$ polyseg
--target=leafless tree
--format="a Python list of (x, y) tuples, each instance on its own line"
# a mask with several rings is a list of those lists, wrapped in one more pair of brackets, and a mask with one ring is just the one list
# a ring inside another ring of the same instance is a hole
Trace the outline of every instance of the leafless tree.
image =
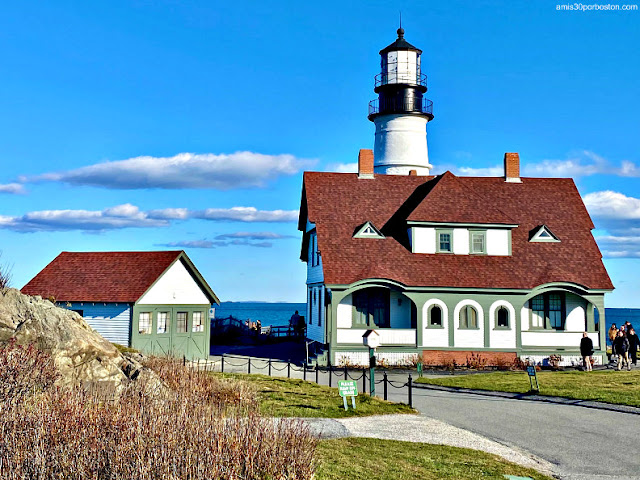
[(12, 279), (12, 266), (2, 261), (2, 251), (0, 251), (0, 290), (2, 290), (9, 287), (11, 283)]

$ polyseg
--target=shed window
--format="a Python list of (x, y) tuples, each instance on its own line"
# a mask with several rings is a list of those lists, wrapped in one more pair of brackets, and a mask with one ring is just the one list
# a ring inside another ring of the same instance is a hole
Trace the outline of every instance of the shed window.
[(151, 312), (140, 312), (139, 317), (139, 334), (145, 335), (147, 334), (151, 334)]
[(462, 307), (460, 311), (460, 327), (458, 328), (465, 329), (473, 329), (478, 328), (477, 317), (477, 312), (475, 308), (471, 305), (467, 305)]
[(192, 331), (195, 332), (203, 332), (204, 330), (204, 325), (202, 320), (203, 316), (202, 312), (193, 312), (192, 321)]
[(497, 316), (496, 327), (501, 328), (509, 328), (509, 312), (507, 308), (503, 306), (502, 306), (498, 308), (497, 312)]
[(186, 312), (177, 312), (176, 317), (176, 329), (177, 333), (186, 333), (187, 331), (187, 321), (188, 313)]
[(157, 333), (160, 334), (166, 333), (167, 331), (169, 315), (169, 312), (158, 312), (157, 317)]

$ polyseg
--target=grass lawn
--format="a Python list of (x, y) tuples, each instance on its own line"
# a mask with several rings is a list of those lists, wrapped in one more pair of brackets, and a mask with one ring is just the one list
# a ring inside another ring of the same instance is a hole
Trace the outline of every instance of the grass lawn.
[(340, 479), (361, 480), (375, 479), (380, 480), (440, 479), (445, 478), (474, 480), (480, 478), (504, 480), (504, 474), (533, 478), (537, 480), (552, 479), (533, 470), (510, 463), (503, 459), (494, 455), (479, 451), (447, 446), (386, 440), (359, 438), (345, 438), (334, 440), (324, 440), (319, 442), (317, 452), (317, 480), (336, 480)]
[[(607, 370), (588, 372), (577, 371), (557, 372), (548, 372), (542, 371), (537, 374), (540, 387), (540, 394), (574, 399), (591, 400), (617, 404), (636, 406), (640, 407), (640, 370), (622, 371)], [(440, 378), (419, 378), (415, 382), (446, 386), (498, 391), (522, 393), (528, 392), (530, 387), (528, 377), (525, 372), (497, 372), (476, 374), (447, 376)]]
[(296, 379), (289, 379), (259, 375), (216, 373), (214, 375), (242, 380), (252, 385), (257, 389), (261, 413), (265, 415), (277, 417), (321, 417), (336, 418), (383, 414), (418, 413), (407, 405), (387, 402), (377, 398), (372, 398), (367, 394), (360, 394), (356, 399), (356, 410), (352, 410), (350, 398), (348, 411), (344, 410), (342, 398), (338, 395), (338, 389)]

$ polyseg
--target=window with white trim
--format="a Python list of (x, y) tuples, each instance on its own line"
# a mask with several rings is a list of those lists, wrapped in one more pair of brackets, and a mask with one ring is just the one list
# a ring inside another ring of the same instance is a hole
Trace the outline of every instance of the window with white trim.
[(473, 306), (469, 305), (465, 305), (460, 309), (459, 318), (459, 329), (474, 329), (478, 328), (478, 315), (476, 310)]
[(139, 334), (144, 335), (151, 334), (152, 323), (152, 319), (151, 312), (139, 312), (139, 324), (138, 328)]
[(510, 328), (509, 310), (504, 306), (500, 306), (496, 311), (496, 328)]
[(470, 230), (470, 254), (486, 254), (486, 231), (474, 230)]
[(202, 312), (193, 312), (192, 317), (192, 331), (195, 332), (204, 332), (203, 316)]
[(438, 253), (451, 253), (453, 250), (453, 231), (449, 229), (436, 229), (436, 248)]
[(157, 317), (157, 332), (158, 334), (162, 334), (167, 333), (169, 324), (169, 312), (158, 312)]
[(437, 305), (432, 305), (429, 310), (429, 326), (438, 327), (442, 327), (442, 308)]
[(188, 312), (177, 312), (176, 315), (176, 332), (179, 333), (186, 333), (187, 331), (188, 316)]

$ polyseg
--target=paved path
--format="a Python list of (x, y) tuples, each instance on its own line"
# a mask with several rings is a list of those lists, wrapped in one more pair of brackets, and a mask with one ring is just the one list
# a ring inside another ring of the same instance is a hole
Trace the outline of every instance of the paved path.
[(302, 419), (310, 428), (312, 432), (321, 438), (364, 437), (425, 443), (452, 446), (479, 450), (497, 455), (511, 462), (551, 475), (555, 473), (554, 465), (519, 449), (503, 445), (468, 431), (428, 417), (422, 414), (418, 415), (396, 414), (345, 418), (341, 419), (311, 418)]
[[(640, 415), (587, 408), (577, 406), (494, 397), (464, 393), (422, 389), (415, 389), (413, 395), (413, 406), (426, 416), (472, 432), (499, 443), (527, 451), (554, 464), (560, 477), (567, 480), (606, 479), (640, 479), (640, 448), (637, 443), (640, 432)], [(396, 401), (406, 401), (403, 394), (391, 393), (388, 399)]]
[[(471, 432), (491, 441), (540, 458), (554, 465), (554, 470), (563, 480), (640, 480), (640, 448), (637, 443), (640, 432), (640, 415), (561, 404), (419, 388), (414, 388), (413, 393), (413, 406), (426, 417)], [(390, 388), (388, 400), (407, 403), (407, 391)], [(246, 359), (243, 367), (232, 367), (231, 363), (242, 364), (241, 359), (230, 359), (225, 364), (225, 371), (246, 372)], [(273, 363), (272, 374), (287, 376), (286, 365)], [(251, 373), (266, 373), (265, 362), (256, 361)], [(291, 369), (292, 378), (302, 378), (302, 372)], [(393, 375), (393, 379), (402, 382), (406, 381), (406, 375)], [(321, 384), (328, 384), (328, 376), (321, 374), (319, 379)], [(316, 375), (308, 372), (307, 379), (314, 380)], [(338, 378), (334, 376), (332, 384), (336, 387)], [(380, 384), (377, 388), (380, 395), (382, 389)]]

